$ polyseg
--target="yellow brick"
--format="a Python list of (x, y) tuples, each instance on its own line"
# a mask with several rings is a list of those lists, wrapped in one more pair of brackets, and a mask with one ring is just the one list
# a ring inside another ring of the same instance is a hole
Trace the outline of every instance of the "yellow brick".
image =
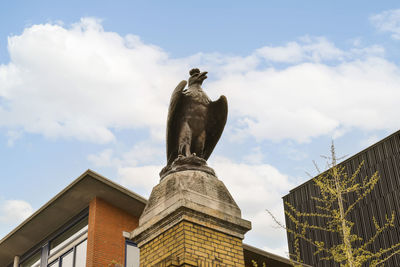
[[(141, 257), (140, 262), (141, 266), (151, 266), (157, 263), (159, 267), (171, 265), (173, 261), (169, 258), (167, 259), (168, 256), (178, 256), (182, 261), (178, 264), (181, 266), (208, 266), (212, 267), (219, 266), (244, 266), (242, 243), (240, 239), (218, 232), (206, 227), (188, 222), (183, 221), (157, 237), (141, 248)], [(214, 259), (217, 257), (224, 262), (221, 262)]]
[(215, 248), (209, 245), (205, 244), (203, 244), (202, 247), (208, 250), (213, 251), (214, 251)]

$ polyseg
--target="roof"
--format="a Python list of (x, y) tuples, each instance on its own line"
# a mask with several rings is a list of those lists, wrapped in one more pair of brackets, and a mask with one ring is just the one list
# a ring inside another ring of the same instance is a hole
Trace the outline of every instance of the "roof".
[(0, 267), (12, 262), (15, 255), (21, 255), (31, 248), (36, 245), (76, 215), (89, 206), (90, 201), (95, 197), (99, 197), (104, 200), (111, 203), (115, 206), (139, 218), (147, 202), (147, 200), (139, 195), (119, 185), (96, 173), (91, 170), (87, 170), (64, 189), (2, 239), (0, 241)]

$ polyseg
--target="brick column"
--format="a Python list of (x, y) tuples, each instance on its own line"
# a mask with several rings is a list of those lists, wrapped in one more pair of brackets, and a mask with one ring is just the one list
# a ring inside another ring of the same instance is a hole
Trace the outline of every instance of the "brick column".
[(244, 266), (244, 262), (242, 242), (244, 235), (251, 227), (250, 222), (242, 219), (240, 210), (222, 182), (212, 175), (201, 171), (181, 171), (167, 176), (153, 189), (148, 203), (139, 221), (139, 227), (131, 233), (132, 240), (137, 243), (140, 249), (140, 266), (155, 266), (160, 267), (175, 266)]
[(123, 231), (131, 231), (137, 227), (138, 223), (138, 218), (131, 215), (99, 198), (95, 198), (90, 202), (89, 211), (88, 240), (87, 241), (87, 259), (86, 266), (91, 267), (108, 266), (113, 263), (117, 263), (124, 264), (125, 254), (125, 239), (122, 234)]
[(242, 240), (236, 237), (216, 231), (210, 228), (206, 227), (186, 221), (182, 221), (158, 236), (153, 242), (149, 242), (141, 247), (141, 257), (140, 262), (141, 266), (244, 266)]

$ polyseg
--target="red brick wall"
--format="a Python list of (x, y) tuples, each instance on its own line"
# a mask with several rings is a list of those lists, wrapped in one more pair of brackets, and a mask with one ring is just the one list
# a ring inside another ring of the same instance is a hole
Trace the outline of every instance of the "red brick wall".
[(114, 261), (124, 265), (125, 253), (125, 239), (122, 235), (123, 230), (124, 231), (130, 232), (138, 226), (138, 218), (131, 215), (99, 198), (95, 198), (90, 202), (89, 211), (89, 221), (87, 247), (87, 267), (99, 267), (108, 266)]

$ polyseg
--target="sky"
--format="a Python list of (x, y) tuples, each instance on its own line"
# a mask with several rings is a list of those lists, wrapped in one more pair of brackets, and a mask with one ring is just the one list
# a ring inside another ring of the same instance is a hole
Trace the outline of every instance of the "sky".
[(400, 126), (398, 118), (400, 102), (400, 6), (394, 1), (201, 1), (2, 1), (0, 7), (0, 239), (85, 171), (91, 169), (147, 198), (159, 179), (158, 173), (165, 164), (165, 127), (169, 100), (173, 89), (182, 80), (188, 80), (190, 68), (197, 67), (210, 73), (202, 86), (213, 101), (223, 94), (227, 97), (229, 109), (228, 121), (223, 134), (208, 162), (229, 190), (241, 209), (243, 218), (251, 221), (253, 229), (247, 233), (244, 242), (286, 257), (288, 251), (285, 231), (277, 228), (266, 211), (270, 210), (279, 220), (284, 221), (282, 198), (293, 188), (301, 184), (317, 173), (313, 165), (313, 160), (323, 169), (325, 165), (322, 155), (327, 155), (333, 139), (338, 154), (350, 156), (398, 130)]

